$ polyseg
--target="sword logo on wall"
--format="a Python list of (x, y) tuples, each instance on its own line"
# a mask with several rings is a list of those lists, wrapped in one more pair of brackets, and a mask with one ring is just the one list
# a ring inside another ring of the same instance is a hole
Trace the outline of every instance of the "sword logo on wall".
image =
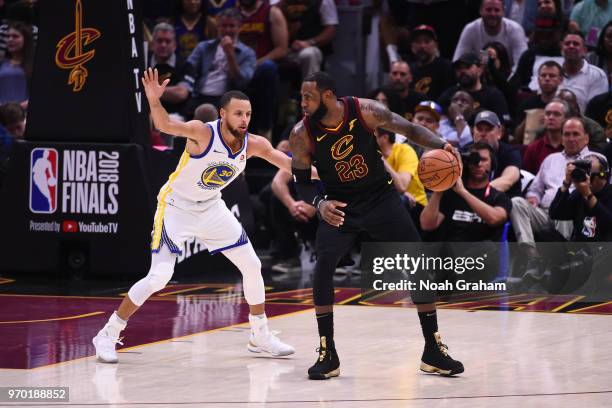
[(94, 28), (83, 28), (82, 17), (82, 0), (76, 0), (75, 13), (75, 30), (67, 35), (60, 39), (56, 46), (57, 49), (55, 59), (56, 65), (61, 68), (71, 70), (68, 77), (68, 84), (73, 86), (73, 92), (77, 92), (81, 91), (86, 81), (89, 71), (85, 68), (84, 64), (93, 58), (95, 54), (95, 49), (84, 52), (83, 47), (89, 45), (101, 36), (100, 31)]

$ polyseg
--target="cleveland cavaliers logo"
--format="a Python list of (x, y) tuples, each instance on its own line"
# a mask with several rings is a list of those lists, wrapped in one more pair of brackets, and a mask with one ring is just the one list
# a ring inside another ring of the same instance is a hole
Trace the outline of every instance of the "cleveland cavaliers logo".
[(82, 7), (81, 0), (76, 0), (75, 15), (75, 30), (64, 37), (56, 45), (57, 49), (55, 59), (56, 65), (61, 68), (71, 70), (68, 77), (68, 84), (73, 86), (73, 92), (79, 92), (85, 84), (88, 72), (84, 64), (93, 58), (95, 54), (95, 50), (83, 51), (83, 47), (90, 44), (101, 36), (100, 31), (94, 28), (83, 28), (82, 19)]
[(345, 135), (339, 139), (332, 145), (331, 149), (331, 153), (334, 160), (341, 160), (348, 156), (353, 150), (353, 146), (351, 143), (353, 139), (353, 135)]

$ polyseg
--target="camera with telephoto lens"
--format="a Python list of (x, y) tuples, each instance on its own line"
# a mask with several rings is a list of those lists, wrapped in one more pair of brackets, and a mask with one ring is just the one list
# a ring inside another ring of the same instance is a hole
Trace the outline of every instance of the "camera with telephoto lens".
[(463, 166), (466, 167), (470, 165), (475, 166), (477, 166), (481, 160), (481, 158), (480, 154), (476, 151), (473, 151), (469, 153), (461, 153), (462, 163), (463, 161)]
[(571, 180), (574, 182), (582, 182), (587, 180), (590, 175), (591, 171), (591, 164), (592, 164), (590, 160), (577, 160), (572, 163), (575, 167), (571, 173)]

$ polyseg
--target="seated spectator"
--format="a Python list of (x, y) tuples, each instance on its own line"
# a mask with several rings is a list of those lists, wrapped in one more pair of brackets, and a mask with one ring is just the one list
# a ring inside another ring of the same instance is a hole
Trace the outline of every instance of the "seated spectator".
[(411, 48), (416, 60), (410, 68), (412, 72), (415, 91), (424, 94), (429, 99), (436, 100), (442, 93), (442, 92), (456, 83), (455, 74), (451, 62), (439, 56), (438, 43), (438, 38), (436, 32), (432, 27), (425, 25), (419, 25), (412, 31)]
[(439, 132), (441, 136), (454, 146), (463, 149), (467, 145), (473, 141), (470, 127), (467, 123), (472, 119), (474, 108), (474, 100), (470, 94), (464, 91), (457, 91), (452, 97), (447, 116), (441, 119), (440, 123)]
[(12, 139), (24, 139), (26, 119), (25, 111), (20, 104), (12, 102), (0, 105), (0, 124), (4, 127)]
[(1, 186), (8, 167), (10, 157), (14, 141), (18, 139), (23, 139), (25, 128), (25, 112), (19, 103), (7, 103), (0, 106), (0, 186)]
[(494, 112), (505, 121), (509, 121), (510, 119), (508, 107), (504, 96), (499, 89), (489, 85), (483, 84), (481, 80), (482, 70), (481, 60), (479, 54), (473, 53), (464, 55), (453, 63), (458, 80), (458, 85), (455, 85), (443, 92), (438, 101), (443, 109), (448, 109), (452, 95), (461, 90), (468, 92), (474, 100), (474, 109), (486, 109)]
[(309, 247), (313, 249), (318, 221), (315, 207), (309, 203), (299, 200), (293, 182), (292, 176), (288, 171), (278, 170), (272, 182), (271, 187), (273, 193), (270, 199), (270, 226), (274, 237), (275, 255), (277, 262), (270, 268), (274, 271), (288, 273), (300, 270), (299, 249), (298, 241), (309, 243)]
[(386, 169), (393, 179), (393, 184), (410, 212), (415, 223), (418, 227), (419, 214), (427, 203), (427, 199), (424, 188), (417, 174), (417, 169), (419, 161), (416, 153), (410, 145), (402, 143), (395, 143), (395, 135), (381, 129), (376, 130), (377, 142), (383, 156)]
[(517, 64), (522, 53), (527, 50), (527, 39), (523, 27), (519, 24), (509, 19), (503, 17), (503, 4), (502, 0), (483, 0), (480, 9), (480, 18), (466, 25), (461, 35), (454, 54), (453, 60), (456, 61), (463, 55), (467, 53), (476, 53), (480, 51), (486, 43), (497, 41), (504, 45), (508, 51), (511, 64), (513, 67)]
[(184, 99), (181, 98), (182, 90), (175, 87), (183, 77), (185, 73), (185, 61), (175, 53), (176, 49), (176, 41), (174, 28), (170, 24), (162, 22), (156, 25), (153, 30), (151, 47), (152, 53), (148, 60), (149, 66), (158, 70), (160, 81), (170, 78), (169, 83), (160, 99), (165, 109), (170, 113), (181, 113), (184, 107)]
[(497, 190), (505, 193), (509, 197), (517, 196), (521, 194), (520, 172), (522, 165), (520, 152), (514, 147), (500, 141), (503, 135), (502, 125), (498, 117), (494, 112), (488, 111), (481, 111), (476, 117), (474, 122), (473, 135), (474, 143), (482, 142), (491, 146), (494, 152), (494, 157), (496, 165), (490, 170), (490, 184)]
[(178, 85), (181, 100), (185, 100), (191, 95), (191, 100), (188, 101), (187, 112), (191, 112), (202, 103), (211, 103), (217, 107), (222, 95), (230, 89), (245, 89), (253, 76), (256, 62), (255, 52), (249, 47), (237, 39), (241, 22), (241, 13), (236, 9), (227, 9), (220, 12), (217, 17), (219, 38), (199, 43), (187, 60), (187, 73)]
[(588, 63), (602, 69), (609, 77), (612, 72), (612, 19), (603, 28), (600, 33), (596, 48), (587, 55), (586, 59)]
[[(413, 120), (413, 123), (420, 125), (428, 129), (435, 134), (439, 134), (440, 121), (442, 113), (442, 109), (435, 101), (423, 101), (415, 107), (415, 112)], [(423, 147), (409, 140), (408, 144), (412, 146), (416, 152), (419, 159), (424, 151)]]
[(571, 91), (567, 89), (561, 89), (558, 93), (558, 97), (567, 103), (570, 109), (570, 117), (579, 117), (582, 119), (586, 132), (589, 136), (589, 149), (601, 152), (607, 146), (607, 139), (603, 128), (594, 120), (580, 113), (580, 111), (576, 97), (576, 95)]
[(491, 186), (489, 182), (490, 174), (493, 170), (494, 153), (491, 147), (484, 143), (474, 143), (468, 148), (469, 152), (475, 152), (479, 157), (478, 164), (468, 164), (464, 169), (463, 178), (459, 178), (453, 188), (444, 192), (433, 192), (428, 203), (422, 212), (420, 218), (421, 226), (424, 231), (437, 231), (444, 241), (459, 242), (500, 241), (504, 224), (508, 219), (512, 207), (510, 199), (503, 193)]
[(547, 104), (554, 98), (563, 80), (563, 70), (560, 64), (552, 60), (550, 60), (541, 64), (538, 70), (538, 80), (539, 90), (537, 94), (533, 95), (522, 101), (517, 109), (515, 123), (519, 123), (519, 124), (525, 120), (526, 111), (534, 109), (544, 109)]
[[(367, 97), (370, 99), (376, 100), (386, 106), (392, 112), (396, 113), (399, 115), (403, 115), (404, 112), (403, 103), (397, 92), (389, 86), (383, 86), (385, 87), (378, 88), (370, 92)], [(404, 143), (407, 139), (402, 135), (396, 134), (395, 137), (397, 143)]]
[(200, 42), (214, 38), (216, 34), (215, 20), (202, 11), (202, 0), (180, 0), (180, 10), (175, 22), (175, 30), (177, 45), (177, 55), (186, 60)]
[[(596, 154), (587, 155), (584, 159), (591, 162), (591, 168), (589, 173), (580, 170), (576, 171), (575, 165), (571, 163), (567, 165), (565, 177), (562, 186), (558, 189), (549, 209), (550, 217), (554, 220), (573, 220), (573, 231), (571, 240), (581, 242), (607, 242), (612, 240), (612, 188), (609, 183), (610, 175), (610, 168), (608, 162), (602, 155)], [(574, 190), (570, 193), (570, 186), (574, 186)], [(580, 173), (583, 177), (577, 177)]]
[(35, 2), (30, 0), (9, 1), (0, 2), (0, 4), (4, 3), (5, 9), (4, 11), (0, 5), (0, 61), (3, 60), (7, 52), (8, 37), (9, 23), (15, 23), (19, 22), (24, 24), (31, 29), (32, 37), (32, 44), (36, 44), (38, 36), (38, 26), (35, 25), (36, 13), (34, 9)]
[(572, 6), (565, 6), (562, 2), (569, 4), (572, 0), (504, 0), (505, 6), (505, 16), (521, 24), (527, 34), (532, 33), (537, 25), (537, 16), (541, 13), (548, 13), (554, 16), (558, 21), (562, 22), (564, 29), (567, 25), (565, 10)]
[(199, 120), (205, 123), (209, 122), (214, 121), (218, 118), (218, 110), (214, 105), (205, 103), (199, 106), (195, 109), (194, 116), (193, 120)]
[(545, 62), (554, 61), (561, 65), (563, 62), (560, 46), (562, 35), (562, 30), (560, 22), (554, 14), (544, 13), (537, 16), (535, 29), (529, 47), (521, 56), (511, 81), (515, 89), (517, 89), (521, 92), (533, 92), (538, 90), (538, 74), (540, 66)]
[(606, 137), (612, 140), (612, 92), (608, 91), (608, 92), (601, 94), (592, 99), (588, 104), (585, 112), (585, 116), (594, 120), (601, 126), (603, 127)]
[(454, 0), (386, 0), (382, 2), (381, 29), (381, 36), (391, 63), (399, 59), (400, 55), (404, 60), (412, 62), (412, 58), (407, 58), (410, 51), (410, 33), (413, 28), (425, 24), (434, 28), (437, 32), (439, 41), (440, 55), (446, 59), (452, 59), (458, 38), (466, 24), (478, 16), (478, 9), (477, 0), (460, 1)]
[(607, 0), (582, 0), (580, 3), (576, 4), (572, 10), (570, 17), (570, 30), (579, 30), (587, 40), (586, 43), (589, 46), (595, 46), (600, 32), (604, 26), (612, 20), (612, 4)]
[(544, 159), (551, 154), (563, 151), (562, 138), (562, 127), (567, 118), (570, 117), (570, 110), (568, 104), (561, 100), (554, 100), (546, 105), (545, 112), (544, 127), (542, 132), (538, 135), (536, 139), (529, 144), (524, 154), (523, 161), (523, 168), (533, 174), (537, 174)]
[(411, 121), (413, 117), (415, 107), (421, 102), (426, 99), (426, 96), (411, 89), (410, 85), (412, 82), (412, 76), (409, 65), (404, 61), (399, 61), (392, 63), (389, 75), (389, 85), (397, 92), (401, 99), (403, 104), (403, 116), (407, 119)]
[(252, 79), (248, 87), (247, 93), (250, 97), (252, 102), (253, 114), (250, 126), (252, 131), (261, 134), (270, 139), (274, 118), (279, 82), (278, 62), (286, 57), (288, 50), (288, 36), (287, 23), (283, 14), (278, 7), (270, 5), (268, 0), (241, 0), (238, 5), (242, 16), (242, 23), (240, 31), (240, 39), (254, 50), (256, 55), (256, 68)]
[(526, 194), (526, 198), (518, 197), (512, 198), (512, 207), (511, 218), (517, 241), (526, 247), (528, 259), (525, 275), (538, 280), (542, 278), (541, 262), (535, 246), (534, 234), (553, 228), (557, 230), (567, 239), (571, 236), (572, 226), (564, 221), (552, 221), (549, 215), (548, 211), (557, 191), (565, 180), (567, 164), (582, 159), (591, 153), (588, 147), (588, 136), (584, 129), (583, 121), (579, 118), (570, 118), (564, 123), (563, 128), (562, 140), (564, 148), (563, 152), (553, 153), (545, 158)]
[(214, 17), (222, 11), (229, 8), (234, 8), (238, 2), (235, 0), (205, 0), (205, 7), (207, 14)]
[(393, 112), (402, 115), (403, 113), (403, 103), (399, 95), (395, 90), (388, 86), (383, 86), (385, 87), (378, 88), (372, 91), (368, 94), (368, 98), (376, 100), (380, 102), (390, 109), (392, 113)]
[(508, 53), (504, 45), (498, 42), (489, 42), (484, 46), (482, 51), (486, 52), (486, 64), (483, 65), (483, 74), (484, 82), (494, 86), (501, 91), (504, 96), (513, 118), (516, 107), (516, 97), (517, 91), (508, 80), (512, 71), (512, 67), (510, 64)]
[(602, 69), (588, 63), (585, 59), (587, 51), (584, 38), (581, 33), (574, 33), (570, 32), (564, 36), (561, 45), (561, 50), (564, 61), (563, 65), (565, 76), (563, 87), (570, 90), (575, 94), (581, 113), (584, 111), (589, 100), (598, 95), (608, 90), (608, 83), (607, 76)]
[(281, 0), (279, 5), (288, 23), (290, 52), (288, 58), (292, 61), (298, 63), (301, 68), (302, 78), (316, 72), (320, 71), (324, 56), (330, 55), (332, 51), (332, 45), (336, 32), (336, 27), (339, 23), (336, 5), (333, 0), (323, 0), (315, 2), (303, 0)]
[(28, 83), (32, 75), (34, 45), (30, 27), (20, 22), (15, 22), (8, 25), (7, 52), (5, 57), (0, 63), (0, 104), (8, 102), (18, 102), (25, 108), (27, 107), (28, 95)]

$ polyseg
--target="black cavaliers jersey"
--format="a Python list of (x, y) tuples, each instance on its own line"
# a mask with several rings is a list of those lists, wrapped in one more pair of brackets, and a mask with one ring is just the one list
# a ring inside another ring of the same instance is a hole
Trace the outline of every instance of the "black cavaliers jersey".
[(374, 202), (386, 192), (393, 190), (391, 177), (384, 167), (381, 153), (372, 129), (368, 127), (361, 115), (358, 99), (353, 97), (340, 98), (344, 105), (344, 117), (341, 123), (334, 129), (325, 128), (319, 123), (315, 123), (307, 117), (302, 120), (311, 140), (311, 152), (315, 166), (329, 198), (339, 200), (347, 203), (349, 208), (361, 207), (361, 204)]

